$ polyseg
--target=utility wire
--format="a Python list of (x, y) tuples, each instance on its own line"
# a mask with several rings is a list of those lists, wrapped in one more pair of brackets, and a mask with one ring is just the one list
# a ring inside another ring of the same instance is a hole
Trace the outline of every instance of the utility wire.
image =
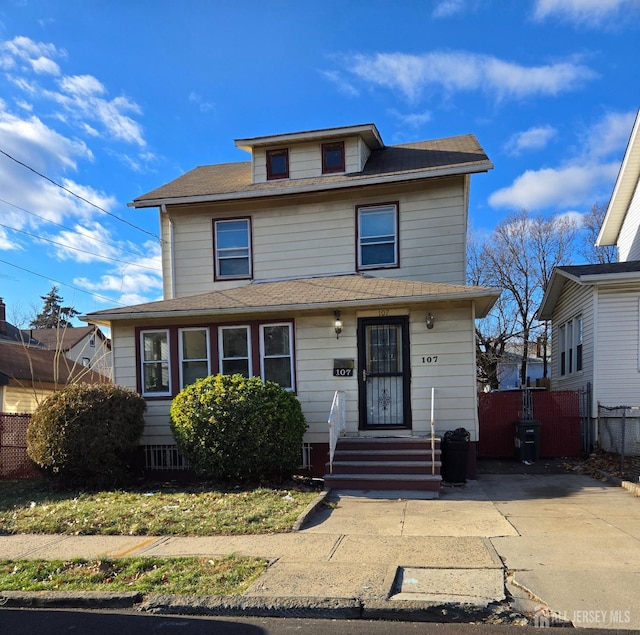
[(27, 269), (10, 262), (0, 259), (0, 263), (2, 263), (28, 273), (55, 283), (89, 295), (102, 300), (122, 306), (128, 306), (123, 303), (102, 295), (88, 291), (79, 287), (57, 280), (45, 275)]
[(0, 223), (0, 227), (24, 234), (30, 237), (47, 242), (68, 249), (82, 253), (88, 254), (96, 258), (114, 262), (128, 266), (132, 266), (141, 268), (156, 272), (161, 272), (161, 269), (150, 267), (145, 265), (122, 261), (122, 260), (103, 255), (97, 254), (94, 252), (85, 250), (62, 243), (40, 236), (28, 232), (24, 230), (20, 230)]
[[(88, 234), (86, 234), (76, 229), (71, 228), (51, 220), (36, 213), (19, 206), (0, 197), (0, 202), (10, 206), (46, 222), (70, 232), (75, 233), (92, 241), (106, 245), (111, 247), (115, 247), (121, 251), (129, 253), (136, 256), (140, 256), (140, 254), (131, 250), (111, 242), (105, 241)], [(83, 226), (82, 229), (86, 229)]]
[(144, 229), (108, 211), (62, 185), (23, 162), (17, 159), (8, 153), (1, 149), (0, 148), (0, 153), (18, 164), (22, 166), (61, 189), (71, 195), (88, 204), (102, 212), (126, 224), (135, 229), (151, 236), (161, 243), (160, 237), (155, 234)]

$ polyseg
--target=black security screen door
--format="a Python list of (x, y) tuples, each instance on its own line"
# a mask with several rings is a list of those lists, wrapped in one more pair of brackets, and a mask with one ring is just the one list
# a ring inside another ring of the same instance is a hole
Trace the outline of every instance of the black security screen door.
[(409, 354), (408, 317), (360, 318), (358, 328), (359, 362), (359, 408), (361, 429), (401, 428), (411, 428), (409, 381)]

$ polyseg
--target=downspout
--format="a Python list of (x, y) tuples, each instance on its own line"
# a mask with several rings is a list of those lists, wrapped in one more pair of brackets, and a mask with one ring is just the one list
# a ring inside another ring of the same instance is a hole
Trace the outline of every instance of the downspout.
[(172, 217), (167, 212), (166, 204), (162, 203), (160, 207), (161, 213), (166, 216), (169, 222), (169, 250), (170, 272), (170, 298), (164, 298), (167, 299), (174, 299), (176, 295), (175, 268), (174, 249), (175, 245), (174, 234), (174, 222)]

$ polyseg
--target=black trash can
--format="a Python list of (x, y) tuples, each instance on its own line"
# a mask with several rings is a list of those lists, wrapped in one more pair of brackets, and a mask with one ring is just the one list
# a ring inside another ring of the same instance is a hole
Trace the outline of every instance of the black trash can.
[(540, 452), (540, 422), (535, 420), (520, 420), (515, 422), (515, 440), (516, 458), (523, 462), (535, 462), (539, 460)]
[(452, 483), (465, 483), (467, 475), (467, 467), (468, 453), (470, 441), (470, 434), (465, 428), (459, 428), (455, 430), (445, 432), (441, 444), (442, 470), (442, 477), (445, 482)]

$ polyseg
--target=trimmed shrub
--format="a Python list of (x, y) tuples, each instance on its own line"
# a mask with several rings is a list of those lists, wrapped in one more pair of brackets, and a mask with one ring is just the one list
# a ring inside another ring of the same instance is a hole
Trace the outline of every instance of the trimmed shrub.
[(256, 482), (262, 479), (276, 479), (290, 476), (295, 468), (299, 465), (303, 435), (307, 427), (300, 404), (295, 396), (274, 382), (264, 382), (258, 377), (249, 378), (237, 374), (211, 376), (199, 380), (183, 389), (173, 400), (170, 410), (172, 430), (179, 448), (199, 475), (216, 480), (225, 481)]
[(56, 476), (72, 481), (80, 479), (97, 484), (115, 483), (123, 480), (127, 473), (128, 462), (143, 432), (146, 403), (142, 397), (132, 390), (110, 384), (80, 384), (68, 386), (48, 397), (35, 411), (27, 430), (27, 454), (47, 475)]

